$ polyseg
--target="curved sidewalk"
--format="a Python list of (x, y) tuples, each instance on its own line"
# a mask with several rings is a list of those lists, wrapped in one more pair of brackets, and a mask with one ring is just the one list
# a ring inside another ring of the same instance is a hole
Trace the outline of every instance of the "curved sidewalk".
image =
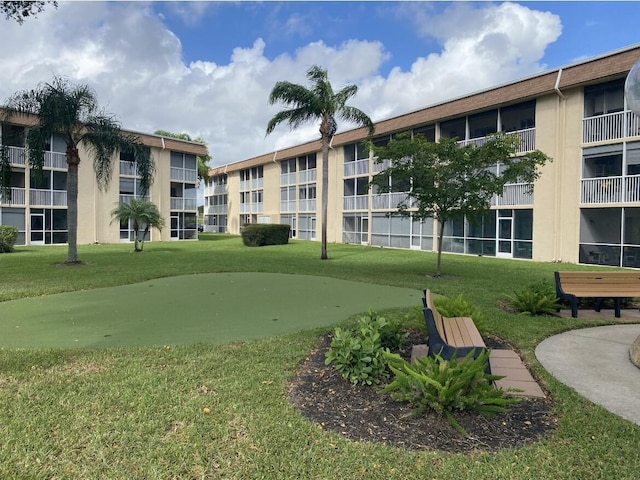
[(588, 328), (570, 331), (547, 338), (538, 345), (535, 351), (536, 356), (545, 369), (560, 381), (569, 386), (593, 402), (602, 406), (625, 419), (640, 425), (640, 369), (634, 366), (629, 359), (629, 351), (632, 343), (640, 334), (640, 323)]

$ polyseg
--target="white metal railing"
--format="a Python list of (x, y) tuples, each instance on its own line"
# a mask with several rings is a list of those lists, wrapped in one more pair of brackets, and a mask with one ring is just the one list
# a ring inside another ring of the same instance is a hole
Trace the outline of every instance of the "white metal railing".
[(196, 210), (197, 208), (196, 203), (197, 205), (197, 200), (188, 198), (172, 197), (170, 200), (170, 206), (171, 210), (183, 210), (187, 211)]
[(184, 169), (176, 167), (171, 167), (170, 170), (170, 179), (173, 180), (180, 181), (184, 181)]
[(314, 167), (314, 169), (302, 170), (298, 172), (298, 179), (299, 183), (304, 183), (315, 182), (317, 177), (317, 171)]
[(512, 206), (519, 205), (533, 205), (533, 192), (529, 183), (518, 183), (516, 184), (508, 184), (504, 186), (502, 195), (494, 197), (491, 202), (491, 205), (503, 206), (512, 205)]
[(391, 193), (373, 194), (372, 197), (372, 210), (385, 210), (396, 209), (400, 203), (405, 203), (410, 202), (408, 198), (407, 193), (399, 192), (395, 192)]
[(250, 190), (250, 183), (248, 180), (244, 180), (239, 182), (239, 190), (242, 191), (246, 191)]
[(192, 169), (187, 169), (176, 167), (170, 167), (170, 179), (173, 181), (179, 181), (190, 182), (197, 183), (197, 171)]
[(640, 175), (633, 175), (622, 177), (602, 177), (583, 179), (581, 181), (581, 202), (586, 204), (603, 203), (640, 202)]
[(57, 152), (45, 152), (44, 157), (44, 167), (50, 168), (63, 169), (67, 168), (66, 154)]
[(263, 203), (252, 203), (251, 206), (251, 213), (263, 213)]
[(251, 180), (251, 189), (254, 190), (262, 189), (264, 184), (264, 180), (263, 177), (259, 177), (261, 178), (255, 178)]
[(625, 111), (606, 114), (583, 119), (583, 143), (589, 143), (639, 136), (640, 134), (640, 117), (630, 111)]
[(130, 204), (132, 199), (137, 198), (143, 199), (144, 200), (149, 201), (150, 199), (149, 195), (144, 195), (146, 196), (141, 197), (131, 194), (120, 194), (119, 197), (119, 203)]
[(0, 204), (11, 205), (25, 205), (26, 193), (25, 195), (26, 190), (25, 188), (11, 187), (10, 190), (10, 197), (4, 197), (0, 192)]
[(388, 159), (383, 160), (379, 164), (374, 158), (373, 169), (372, 167), (373, 173), (378, 173), (382, 171), (391, 166), (391, 161)]
[(296, 172), (291, 172), (289, 173), (285, 173), (280, 175), (280, 185), (284, 186), (285, 185), (292, 185), (296, 183)]
[(317, 210), (316, 209), (316, 199), (303, 199), (299, 200), (299, 211), (304, 212), (308, 212)]
[(368, 195), (358, 195), (356, 196), (343, 196), (343, 210), (347, 211), (350, 210), (368, 210)]
[[(516, 135), (520, 141), (516, 150), (516, 153), (522, 153), (535, 150), (535, 128), (529, 128), (510, 132), (505, 132), (505, 134), (512, 135)], [(488, 136), (484, 136), (471, 139), (461, 140), (456, 143), (461, 146), (469, 145), (482, 146), (492, 137)]]
[(617, 203), (622, 201), (622, 177), (600, 177), (596, 178), (590, 178), (581, 180), (581, 203)]
[(250, 204), (245, 203), (241, 203), (239, 206), (239, 209), (241, 214), (245, 214), (250, 213)]
[(29, 189), (29, 198), (31, 206), (67, 206), (67, 191), (62, 191), (43, 189)]
[(227, 205), (210, 205), (204, 207), (204, 213), (207, 214), (226, 214), (228, 211)]
[(289, 200), (287, 201), (281, 201), (280, 204), (280, 211), (283, 212), (295, 212), (296, 210), (296, 201), (294, 200)]
[(24, 147), (6, 146), (9, 162), (14, 165), (18, 165), (23, 166), (26, 164), (25, 149)]
[(348, 162), (344, 163), (344, 176), (365, 175), (369, 173), (369, 158), (365, 159), (361, 159), (353, 162)]

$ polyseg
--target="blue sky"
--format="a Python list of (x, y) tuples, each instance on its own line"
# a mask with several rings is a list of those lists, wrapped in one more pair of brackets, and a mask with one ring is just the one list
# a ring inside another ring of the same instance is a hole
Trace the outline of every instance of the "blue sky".
[[(62, 0), (57, 9), (48, 8), (36, 18), (30, 18), (22, 25), (1, 18), (0, 36), (2, 67), (0, 71), (0, 102), (19, 89), (30, 88), (59, 74), (89, 85), (96, 90), (100, 103), (129, 129), (151, 133), (159, 129), (185, 133), (207, 140), (214, 166), (242, 160), (317, 138), (317, 125), (309, 125), (292, 133), (284, 124), (267, 137), (265, 133), (266, 123), (283, 106), (269, 106), (266, 99), (277, 80), (306, 84), (305, 71), (314, 64), (328, 69), (334, 89), (352, 83), (360, 88), (350, 103), (379, 120), (639, 43), (640, 3), (632, 2), (236, 2), (86, 2)], [(351, 127), (340, 124), (341, 131)]]

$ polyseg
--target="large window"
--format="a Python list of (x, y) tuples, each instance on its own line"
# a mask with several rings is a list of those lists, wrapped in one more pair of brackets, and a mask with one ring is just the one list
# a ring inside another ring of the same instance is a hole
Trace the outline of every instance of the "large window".
[(584, 114), (585, 118), (595, 116), (623, 111), (624, 107), (624, 79), (592, 86), (586, 87), (584, 91)]
[(604, 208), (582, 209), (580, 219), (580, 246), (579, 259), (580, 263), (640, 268), (640, 208), (630, 207), (632, 208)]

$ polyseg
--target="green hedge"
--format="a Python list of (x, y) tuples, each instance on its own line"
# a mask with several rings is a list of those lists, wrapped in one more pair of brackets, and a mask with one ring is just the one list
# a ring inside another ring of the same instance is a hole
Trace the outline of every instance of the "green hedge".
[(0, 253), (8, 252), (12, 252), (17, 239), (18, 231), (17, 227), (13, 226), (4, 226), (0, 225)]
[(242, 237), (244, 245), (249, 246), (279, 245), (288, 243), (290, 230), (290, 225), (286, 224), (244, 224), (242, 231)]

